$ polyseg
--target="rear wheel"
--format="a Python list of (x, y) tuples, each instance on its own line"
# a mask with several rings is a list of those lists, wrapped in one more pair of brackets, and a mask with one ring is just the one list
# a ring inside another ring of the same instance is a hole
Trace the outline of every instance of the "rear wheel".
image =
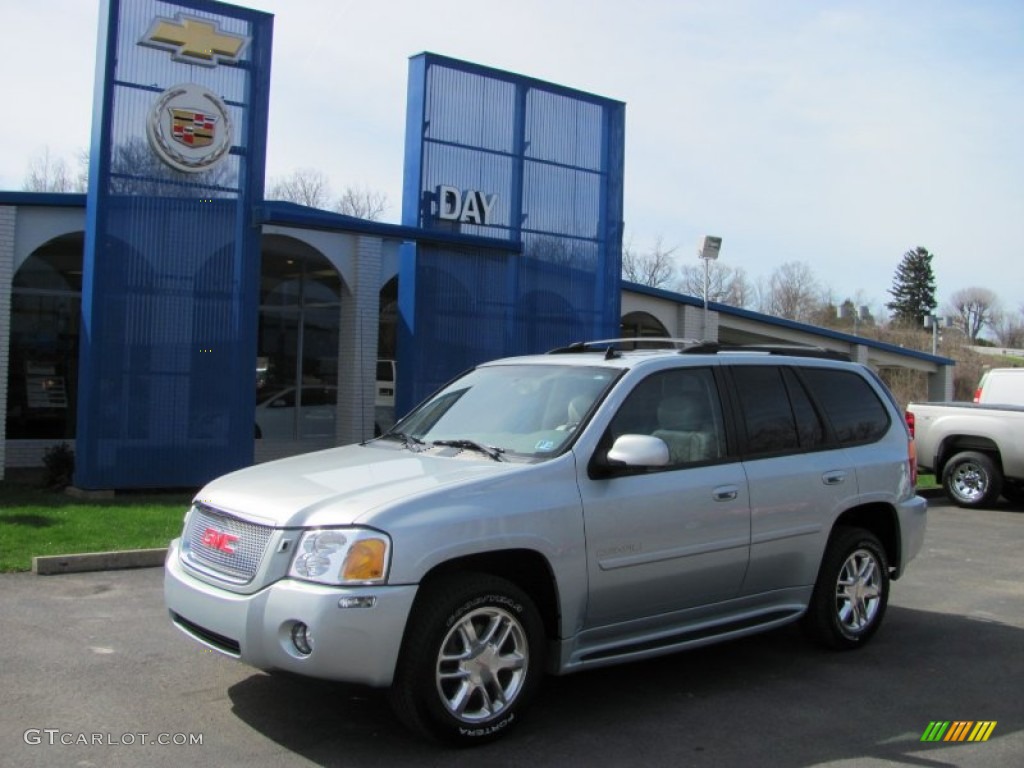
[(827, 647), (842, 650), (856, 648), (865, 644), (879, 628), (886, 610), (889, 587), (889, 572), (886, 554), (878, 538), (869, 531), (858, 528), (838, 528), (832, 535), (824, 556), (808, 610), (803, 620), (804, 629), (813, 640)]
[(464, 746), (489, 741), (502, 734), (517, 721), (538, 688), (544, 668), (544, 629), (538, 612), (530, 598), (510, 581), (483, 574), (462, 573), (444, 577), (425, 588), (410, 619), (391, 691), (391, 701), (397, 715), (408, 727), (444, 742)]
[(943, 485), (949, 499), (961, 507), (974, 508), (989, 506), (997, 500), (1002, 490), (1002, 476), (994, 461), (987, 455), (979, 452), (965, 451), (953, 456), (946, 465), (943, 472)]

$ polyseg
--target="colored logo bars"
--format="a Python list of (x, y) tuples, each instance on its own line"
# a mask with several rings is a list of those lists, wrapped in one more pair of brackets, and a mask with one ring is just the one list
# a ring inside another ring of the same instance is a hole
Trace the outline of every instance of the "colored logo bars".
[(997, 721), (931, 721), (919, 740), (923, 742), (980, 742), (987, 741), (997, 725)]

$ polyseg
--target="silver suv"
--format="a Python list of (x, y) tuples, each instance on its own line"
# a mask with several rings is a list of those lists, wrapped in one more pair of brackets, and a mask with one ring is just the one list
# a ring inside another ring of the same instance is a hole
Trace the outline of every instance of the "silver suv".
[(859, 648), (879, 629), (891, 584), (923, 545), (927, 505), (915, 492), (915, 452), (900, 411), (871, 370), (810, 348), (726, 348), (690, 343), (635, 350), (633, 341), (578, 344), (546, 355), (506, 359), (479, 366), (435, 393), (379, 439), (244, 469), (214, 481), (199, 493), (166, 562), (165, 597), (175, 626), (205, 645), (257, 667), (390, 688), (395, 711), (412, 728), (447, 742), (472, 743), (499, 736), (519, 720), (545, 673), (563, 674), (705, 645), (800, 621), (814, 640), (837, 649)]

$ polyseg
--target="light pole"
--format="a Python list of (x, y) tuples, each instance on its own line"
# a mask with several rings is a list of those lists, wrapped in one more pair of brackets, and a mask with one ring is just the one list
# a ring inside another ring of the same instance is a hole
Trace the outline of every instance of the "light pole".
[(933, 315), (926, 315), (923, 320), (923, 324), (926, 329), (931, 329), (932, 333), (932, 355), (937, 355), (937, 344), (940, 327), (952, 328), (952, 318)]
[(708, 341), (708, 303), (710, 262), (717, 259), (721, 248), (722, 238), (713, 236), (703, 236), (698, 243), (698, 256), (704, 263), (703, 298), (703, 309), (702, 332), (703, 340)]

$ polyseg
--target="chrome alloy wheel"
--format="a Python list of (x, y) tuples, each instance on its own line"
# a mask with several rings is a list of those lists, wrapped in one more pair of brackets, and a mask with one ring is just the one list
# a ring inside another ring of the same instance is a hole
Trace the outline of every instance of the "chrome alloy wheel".
[(881, 606), (882, 576), (878, 562), (871, 551), (861, 548), (851, 553), (840, 570), (836, 588), (836, 605), (839, 623), (845, 631), (852, 635), (859, 634), (872, 625)]
[(487, 607), (472, 611), (460, 619), (448, 632), (441, 647), (436, 666), (436, 685), (442, 701), (452, 715), (464, 722), (477, 722), (489, 719), (509, 707), (519, 694), (526, 679), (529, 653), (525, 630), (513, 615), (501, 608)]
[(977, 463), (972, 461), (963, 461), (956, 466), (951, 474), (950, 481), (951, 490), (960, 498), (966, 502), (971, 503), (978, 502), (985, 494), (990, 483), (987, 471)]

